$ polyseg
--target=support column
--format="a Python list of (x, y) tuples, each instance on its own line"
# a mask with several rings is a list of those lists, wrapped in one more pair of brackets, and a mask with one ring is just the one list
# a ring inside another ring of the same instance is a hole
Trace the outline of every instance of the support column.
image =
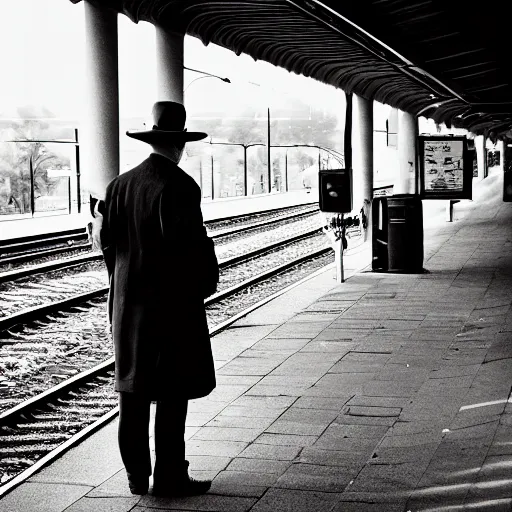
[(353, 178), (354, 182), (353, 191), (354, 195), (353, 202), (354, 208), (359, 214), (359, 209), (365, 206), (365, 210), (370, 210), (369, 207), (373, 198), (373, 101), (354, 95), (353, 100), (352, 144), (353, 149), (352, 154)]
[(157, 84), (157, 101), (172, 101), (183, 104), (184, 100), (184, 34), (168, 32), (158, 26), (155, 26), (156, 40), (157, 68), (156, 72)]
[(495, 150), (499, 152), (500, 156), (500, 160), (499, 169), (500, 174), (503, 173), (504, 167), (504, 163), (503, 165), (504, 159), (504, 146), (505, 148), (504, 142), (501, 140), (497, 142)]
[(271, 109), (267, 108), (267, 177), (268, 183), (267, 188), (269, 194), (272, 190), (272, 175), (271, 152), (271, 135), (270, 114), (270, 110)]
[(118, 68), (118, 40), (117, 13), (112, 10), (97, 7), (86, 1), (84, 4), (86, 37), (85, 46), (86, 82), (84, 106), (84, 127), (81, 143), (82, 174), (85, 188), (95, 199), (103, 199), (107, 184), (119, 174), (120, 161), (119, 148), (119, 91)]
[(398, 132), (397, 136), (398, 142), (398, 153), (399, 175), (394, 185), (393, 194), (416, 194), (418, 191), (418, 178), (416, 156), (416, 143), (418, 132), (417, 118), (411, 114), (398, 110)]
[(353, 93), (345, 93), (346, 105), (345, 118), (344, 141), (344, 160), (346, 169), (352, 169), (352, 122), (353, 100)]
[(482, 135), (476, 136), (474, 141), (477, 158), (478, 179), (479, 181), (487, 177), (487, 172), (486, 149), (486, 138)]

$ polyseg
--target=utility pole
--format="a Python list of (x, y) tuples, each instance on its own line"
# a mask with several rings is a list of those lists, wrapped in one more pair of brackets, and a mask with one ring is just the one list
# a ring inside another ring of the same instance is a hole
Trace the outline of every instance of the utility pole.
[(285, 192), (289, 191), (288, 190), (288, 148), (286, 148), (285, 155)]
[(213, 201), (214, 197), (214, 163), (213, 150), (212, 148), (211, 157), (211, 198)]
[(30, 183), (30, 202), (31, 212), (32, 216), (34, 216), (35, 208), (35, 189), (34, 176), (33, 161), (32, 156), (30, 156), (29, 161)]
[(267, 108), (267, 149), (268, 181), (268, 191), (270, 194), (271, 190), (271, 150), (270, 127), (270, 108)]
[(247, 161), (247, 150), (248, 146), (247, 145), (243, 145), (244, 153), (244, 177), (243, 175), (244, 183), (244, 196), (248, 196), (248, 190)]
[(344, 160), (346, 169), (352, 169), (352, 122), (353, 98), (352, 93), (346, 93), (346, 112), (345, 121), (344, 144)]
[(77, 198), (77, 213), (81, 213), (81, 182), (80, 175), (81, 177), (80, 170), (80, 153), (79, 146), (78, 129), (74, 129), (75, 139), (75, 152), (76, 172), (76, 176)]

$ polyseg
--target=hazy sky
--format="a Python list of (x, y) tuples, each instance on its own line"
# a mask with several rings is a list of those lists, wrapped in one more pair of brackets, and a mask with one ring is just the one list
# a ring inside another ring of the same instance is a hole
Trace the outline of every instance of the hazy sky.
[[(83, 106), (84, 33), (83, 2), (75, 5), (68, 0), (0, 0), (2, 5), (0, 23), (0, 114), (14, 112), (16, 106), (26, 104), (44, 105), (60, 117), (80, 117)], [(263, 62), (257, 62), (245, 55), (237, 57), (234, 53), (214, 45), (205, 46), (197, 39), (187, 36), (185, 40), (185, 66), (230, 78), (233, 84), (227, 84), (215, 79), (203, 79), (190, 83), (200, 75), (189, 72), (185, 74), (186, 101), (202, 108), (226, 109), (248, 101), (272, 104), (290, 90), (311, 104), (335, 110), (344, 109), (344, 95), (342, 91), (288, 72)], [(119, 15), (119, 48), (120, 104), (122, 117), (147, 116), (154, 100), (155, 76), (154, 30), (152, 25), (142, 22), (136, 25), (123, 15)], [(275, 90), (284, 92), (280, 96), (275, 94)], [(249, 83), (259, 83), (261, 88)]]

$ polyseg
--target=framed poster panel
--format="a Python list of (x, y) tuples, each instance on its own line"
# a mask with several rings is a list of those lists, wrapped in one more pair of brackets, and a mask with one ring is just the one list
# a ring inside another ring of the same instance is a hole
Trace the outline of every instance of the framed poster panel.
[(471, 153), (468, 149), (467, 138), (462, 136), (419, 136), (420, 182), (420, 196), (424, 199), (472, 199), (473, 162)]

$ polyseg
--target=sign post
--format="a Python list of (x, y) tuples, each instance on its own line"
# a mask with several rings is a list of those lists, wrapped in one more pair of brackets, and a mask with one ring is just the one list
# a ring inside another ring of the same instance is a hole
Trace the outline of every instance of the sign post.
[(338, 283), (344, 283), (344, 277), (343, 254), (345, 248), (346, 240), (346, 230), (344, 217), (344, 213), (350, 213), (352, 209), (352, 169), (340, 169), (336, 170), (319, 170), (319, 207), (322, 212), (336, 214), (332, 217), (328, 228), (332, 231), (334, 238), (333, 244), (335, 253), (335, 260)]

